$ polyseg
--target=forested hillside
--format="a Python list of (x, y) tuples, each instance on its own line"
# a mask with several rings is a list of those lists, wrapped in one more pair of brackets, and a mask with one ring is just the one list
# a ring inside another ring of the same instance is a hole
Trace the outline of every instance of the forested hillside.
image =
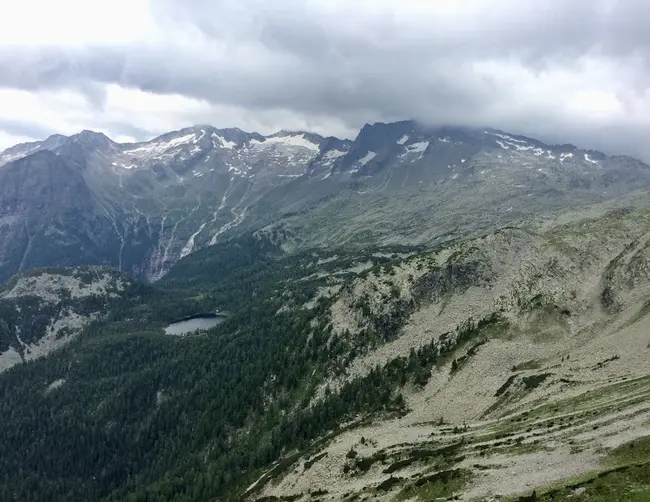
[[(310, 410), (306, 405), (317, 382), (348, 349), (346, 340), (333, 338), (325, 311), (330, 301), (323, 297), (310, 309), (298, 308), (313, 298), (318, 288), (328, 283), (327, 271), (356, 275), (346, 269), (358, 263), (377, 264), (390, 261), (390, 257), (311, 253), (280, 259), (273, 258), (272, 247), (257, 240), (243, 240), (232, 247), (224, 247), (221, 253), (199, 253), (194, 260), (180, 263), (178, 273), (172, 272), (163, 286), (135, 288), (105, 323), (92, 325), (76, 342), (47, 359), (12, 369), (0, 381), (0, 414), (5, 424), (0, 431), (1, 500), (94, 500), (106, 497), (140, 500), (175, 500), (238, 499), (241, 487), (256, 476), (257, 471), (290, 449), (301, 446), (359, 411), (401, 410), (403, 403), (394, 391), (397, 377), (379, 373), (349, 385), (341, 395), (331, 396)], [(161, 328), (167, 321), (216, 308), (230, 313), (226, 322), (203, 334), (179, 339), (163, 335)]]
[[(547, 487), (570, 476), (600, 476), (617, 495), (629, 492), (616, 473), (637, 477), (634, 485), (648, 494), (650, 481), (641, 469), (649, 462), (644, 453), (634, 462), (620, 451), (647, 434), (650, 387), (647, 371), (648, 341), (643, 326), (650, 308), (650, 214), (647, 209), (632, 211), (593, 210), (569, 213), (536, 227), (504, 228), (479, 237), (427, 249), (401, 246), (359, 249), (343, 248), (287, 254), (260, 236), (243, 237), (196, 252), (178, 263), (163, 280), (153, 285), (131, 284), (104, 317), (91, 323), (70, 343), (48, 357), (18, 365), (0, 375), (0, 500), (103, 500), (152, 501), (239, 500), (428, 500), (454, 496), (483, 499), (494, 493), (529, 496), (533, 486), (548, 494)], [(206, 331), (180, 337), (164, 335), (166, 324), (192, 315), (219, 311), (227, 320)], [(596, 495), (603, 492), (586, 482), (575, 485)]]

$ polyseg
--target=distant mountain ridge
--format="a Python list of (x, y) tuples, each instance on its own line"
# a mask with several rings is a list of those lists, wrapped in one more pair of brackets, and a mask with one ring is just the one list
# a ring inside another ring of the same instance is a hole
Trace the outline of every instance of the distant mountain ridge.
[[(624, 500), (650, 493), (650, 385), (647, 323), (650, 315), (650, 167), (634, 159), (540, 141), (491, 129), (429, 128), (410, 122), (367, 125), (353, 142), (287, 131), (267, 136), (197, 125), (142, 143), (120, 144), (90, 131), (40, 145), (16, 146), (0, 169), (0, 280), (21, 271), (0, 285), (0, 500), (285, 500), (306, 501), (446, 499)], [(217, 313), (226, 317), (214, 328), (182, 336), (167, 336), (165, 328), (181, 319)], [(39, 267), (82, 262), (109, 266)], [(133, 276), (159, 282), (145, 285)]]
[(199, 125), (171, 132), (145, 142), (120, 144), (102, 134), (86, 130), (70, 137), (55, 135), (43, 141), (16, 145), (0, 153), (0, 281), (28, 268), (56, 265), (112, 265), (135, 277), (158, 280), (172, 264), (196, 250), (245, 232), (270, 238), (287, 250), (352, 243), (432, 243), (464, 236), (534, 215), (550, 213), (568, 207), (599, 202), (650, 187), (650, 167), (636, 159), (563, 145), (547, 145), (537, 140), (497, 130), (455, 127), (427, 127), (412, 121), (366, 124), (352, 141), (300, 131), (282, 131), (266, 136), (237, 129)]

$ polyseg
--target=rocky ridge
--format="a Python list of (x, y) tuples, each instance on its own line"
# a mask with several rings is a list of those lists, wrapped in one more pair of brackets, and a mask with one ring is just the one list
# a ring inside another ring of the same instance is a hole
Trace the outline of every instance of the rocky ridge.
[[(326, 381), (315, 397), (316, 401), (344, 384), (401, 358), (408, 358), (425, 347), (450, 347), (419, 383), (404, 386), (405, 414), (353, 420), (298, 458), (285, 469), (268, 471), (246, 492), (249, 499), (292, 496), (294, 500), (308, 500), (317, 492), (322, 500), (417, 499), (427, 490), (460, 500), (497, 500), (501, 497), (522, 495), (571, 477), (606, 471), (610, 453), (621, 445), (650, 434), (649, 375), (650, 340), (644, 327), (650, 298), (650, 214), (647, 208), (631, 211), (607, 211), (605, 216), (594, 217), (594, 211), (570, 212), (547, 224), (505, 229), (433, 251), (407, 256), (388, 266), (367, 270), (349, 283), (332, 277), (330, 286), (320, 293), (333, 299), (330, 314), (333, 332), (350, 340), (357, 357), (339, 362), (344, 371)], [(390, 327), (380, 344), (368, 337), (382, 326)], [(580, 491), (589, 493), (589, 483)]]
[(0, 153), (0, 245), (0, 281), (26, 268), (54, 265), (101, 264), (114, 266), (136, 277), (159, 280), (172, 264), (194, 251), (245, 233), (258, 231), (291, 250), (331, 245), (405, 242), (431, 244), (474, 235), (537, 215), (555, 213), (569, 207), (600, 202), (650, 186), (650, 168), (637, 160), (564, 145), (547, 145), (537, 140), (493, 130), (425, 126), (407, 121), (365, 126), (354, 141), (326, 138), (304, 132), (281, 131), (269, 136), (201, 125), (176, 131), (143, 143), (119, 144), (98, 133), (84, 131), (71, 137), (53, 136), (42, 142), (18, 145)]
[(0, 372), (21, 363), (45, 356), (70, 342), (91, 322), (102, 318), (116, 301), (120, 299), (132, 282), (115, 270), (105, 267), (82, 267), (71, 269), (51, 269), (35, 270), (15, 277), (0, 289)]

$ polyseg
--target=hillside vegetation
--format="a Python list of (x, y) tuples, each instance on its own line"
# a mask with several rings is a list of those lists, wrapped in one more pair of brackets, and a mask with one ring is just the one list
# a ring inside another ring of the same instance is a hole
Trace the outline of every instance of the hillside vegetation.
[[(650, 209), (611, 211), (591, 208), (533, 224), (507, 228), (433, 248), (401, 246), (308, 250), (288, 256), (262, 233), (203, 249), (182, 260), (155, 286), (134, 285), (124, 290), (108, 314), (86, 326), (74, 340), (48, 357), (13, 367), (0, 376), (0, 500), (127, 500), (131, 501), (248, 500), (433, 500), (437, 498), (488, 499), (498, 494), (517, 498), (586, 494), (604, 500), (610, 490), (624, 496), (631, 488), (620, 476), (633, 476), (635, 494), (649, 489), (647, 458), (628, 453), (635, 443), (643, 453), (650, 430), (650, 337), (644, 328), (650, 308)], [(207, 331), (183, 337), (164, 336), (165, 324), (191, 314), (217, 311), (228, 313), (226, 321)]]
[(137, 286), (118, 271), (107, 267), (78, 267), (70, 268), (34, 269), (16, 277), (0, 288), (0, 371), (19, 363), (44, 356), (68, 343), (88, 324), (101, 319), (117, 306), (123, 296)]

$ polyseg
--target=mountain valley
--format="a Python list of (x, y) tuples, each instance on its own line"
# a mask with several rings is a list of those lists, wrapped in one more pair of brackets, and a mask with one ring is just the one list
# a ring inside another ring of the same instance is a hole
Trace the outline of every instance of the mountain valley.
[[(0, 443), (0, 500), (249, 501), (476, 500), (489, 501), (646, 500), (650, 493), (650, 364), (650, 167), (636, 159), (539, 141), (495, 130), (425, 126), (409, 121), (365, 126), (354, 141), (286, 131), (269, 136), (198, 125), (139, 144), (119, 144), (93, 131), (16, 146), (0, 153)], [(167, 324), (189, 317), (217, 313), (225, 319), (211, 328), (181, 337), (164, 334)]]

